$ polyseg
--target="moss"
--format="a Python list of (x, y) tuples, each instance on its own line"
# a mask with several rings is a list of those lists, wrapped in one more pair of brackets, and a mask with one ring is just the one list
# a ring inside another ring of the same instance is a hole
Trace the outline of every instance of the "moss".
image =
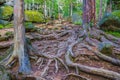
[(120, 17), (120, 10), (115, 10), (117, 11), (112, 12), (112, 15), (117, 16), (119, 19)]
[(5, 28), (9, 28), (13, 27), (13, 24), (11, 23), (8, 24), (3, 27)]
[(108, 55), (109, 57), (111, 55), (113, 51), (113, 47), (112, 43), (108, 42), (101, 42), (100, 44), (99, 42), (98, 49), (98, 50), (104, 54)]
[(13, 27), (13, 25), (14, 24), (10, 23), (5, 25), (0, 24), (0, 29), (9, 28)]
[(13, 37), (13, 32), (11, 31), (9, 31), (4, 34), (9, 37)]
[(116, 37), (120, 38), (120, 32), (116, 32), (110, 31), (106, 31), (107, 34), (110, 34)]
[(0, 15), (2, 15), (1, 18), (4, 19), (10, 19), (8, 18), (12, 15), (13, 11), (13, 8), (10, 6), (3, 6), (0, 8), (1, 12)]
[(37, 29), (34, 25), (34, 24), (30, 22), (26, 22), (25, 24), (26, 32), (33, 32), (37, 30)]
[(120, 32), (120, 25), (119, 27), (120, 23), (120, 18), (119, 17), (112, 14), (108, 14), (104, 15), (104, 16), (99, 23), (101, 29), (107, 31), (116, 31)]
[(0, 24), (0, 29), (3, 29), (4, 27), (4, 26)]
[(5, 41), (9, 40), (9, 37), (5, 37), (7, 36), (3, 37), (0, 37), (0, 43), (1, 41)]
[(38, 12), (39, 11), (25, 11), (25, 19), (26, 21), (37, 22), (41, 23), (45, 21), (44, 18), (43, 14)]
[(33, 23), (31, 22), (25, 22), (25, 28), (34, 28), (35, 27)]

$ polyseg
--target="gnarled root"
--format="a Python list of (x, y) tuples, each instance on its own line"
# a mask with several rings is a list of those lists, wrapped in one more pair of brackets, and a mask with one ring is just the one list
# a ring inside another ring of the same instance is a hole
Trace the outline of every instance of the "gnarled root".
[(78, 74), (70, 73), (66, 75), (64, 79), (65, 80), (69, 77), (71, 76), (75, 76), (76, 77), (80, 79), (78, 80), (91, 80), (87, 78), (79, 75)]
[(70, 53), (68, 50), (67, 53), (65, 57), (67, 65), (70, 67), (78, 67), (81, 71), (92, 74), (97, 75), (98, 75), (108, 78), (118, 80), (120, 79), (120, 74), (117, 73), (117, 72), (106, 70), (104, 69), (91, 67), (85, 66), (81, 64), (73, 63), (70, 58)]
[(101, 59), (111, 63), (115, 65), (120, 66), (120, 60), (107, 56), (96, 50), (93, 50), (90, 46), (83, 44), (82, 45), (82, 46), (87, 48), (88, 50), (92, 51), (95, 55)]

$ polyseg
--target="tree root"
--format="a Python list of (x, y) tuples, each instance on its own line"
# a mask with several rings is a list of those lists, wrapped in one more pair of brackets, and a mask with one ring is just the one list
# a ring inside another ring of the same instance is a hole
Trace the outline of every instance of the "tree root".
[(53, 60), (49, 60), (46, 67), (45, 67), (43, 72), (42, 72), (41, 76), (44, 77), (49, 69), (49, 66)]
[(0, 80), (10, 80), (10, 75), (9, 77), (8, 73), (3, 65), (0, 65)]
[(68, 73), (69, 73), (69, 69), (67, 65), (66, 65), (62, 59), (59, 58), (55, 58), (59, 61), (60, 61), (63, 66), (64, 66)]
[[(73, 35), (71, 36), (70, 37), (66, 42), (67, 43), (67, 47), (64, 48), (66, 48), (65, 51), (67, 53), (62, 53), (59, 48), (58, 51), (56, 55), (51, 55), (46, 52), (43, 49), (42, 53), (39, 53), (35, 48), (34, 50), (30, 43), (28, 44), (27, 48), (30, 52), (34, 52), (33, 53), (29, 55), (33, 56), (37, 56), (37, 58), (35, 58), (35, 60), (38, 59), (36, 63), (34, 64), (38, 65), (39, 63), (38, 69), (40, 69), (44, 62), (44, 58), (45, 60), (47, 57), (48, 61), (47, 65), (43, 70), (43, 71), (41, 75), (41, 78), (45, 77), (49, 69), (50, 64), (54, 61), (55, 67), (54, 65), (55, 69), (55, 73), (57, 73), (59, 70), (59, 64), (60, 62), (63, 67), (64, 67), (68, 74), (70, 72), (69, 69), (69, 67), (74, 67), (76, 70), (76, 74), (71, 73), (66, 75), (65, 78), (65, 79), (69, 76), (74, 76), (80, 78), (84, 80), (90, 80), (86, 78), (79, 75), (79, 70), (80, 70), (87, 73), (96, 75), (104, 77), (111, 79), (118, 80), (120, 79), (120, 74), (116, 72), (108, 70), (103, 69), (101, 68), (97, 68), (86, 66), (81, 64), (75, 63), (71, 60), (71, 57), (74, 57), (75, 59), (76, 56), (73, 51), (73, 46), (74, 48), (76, 44), (80, 43), (81, 47), (87, 48), (88, 50), (92, 51), (95, 55), (101, 59), (102, 59), (113, 64), (120, 66), (120, 60), (116, 59), (106, 56), (98, 51), (96, 49), (95, 51), (91, 48), (93, 47), (97, 47), (97, 45), (92, 41), (90, 37), (86, 37), (83, 33), (80, 37), (74, 30), (74, 32), (70, 31), (64, 31), (58, 34), (55, 33), (46, 35), (33, 35), (35, 40), (36, 39), (39, 38), (38, 40), (45, 40), (43, 39), (52, 40), (59, 40), (59, 38), (64, 36), (70, 33)], [(102, 35), (105, 39), (112, 40), (111, 42), (112, 42), (116, 45), (119, 40), (119, 39), (111, 37), (112, 36), (108, 36), (104, 33), (99, 31), (100, 36)], [(16, 59), (16, 57), (12, 55), (10, 56), (5, 60), (8, 60), (7, 64), (5, 65), (8, 65), (12, 63), (12, 64), (14, 63), (14, 59)], [(62, 54), (65, 58), (65, 63), (61, 58)], [(86, 43), (88, 44), (84, 44), (84, 42)], [(85, 41), (82, 40), (84, 39)], [(32, 54), (35, 53), (37, 54)], [(39, 60), (38, 58), (39, 56)], [(9, 57), (9, 60), (8, 59)]]
[[(67, 53), (65, 54), (65, 58), (66, 64), (70, 67), (76, 67), (74, 68), (78, 67), (81, 71), (92, 74), (101, 76), (112, 79), (119, 80), (120, 78), (120, 74), (119, 74), (116, 72), (103, 69), (99, 68), (90, 67), (82, 65), (83, 64), (79, 64), (72, 62), (72, 61), (70, 57), (74, 55), (73, 54), (72, 50), (73, 46), (70, 46), (74, 43), (76, 43), (74, 40), (72, 44), (68, 46)], [(74, 45), (75, 47), (75, 44)], [(72, 52), (72, 53), (71, 54), (71, 52)]]
[(79, 75), (78, 74), (70, 73), (68, 74), (67, 74), (63, 80), (66, 80), (68, 77), (73, 76), (80, 78), (78, 79), (81, 80), (91, 80), (87, 78)]
[(70, 58), (70, 52), (68, 51), (65, 57), (67, 65), (70, 67), (78, 67), (81, 71), (92, 74), (101, 76), (112, 79), (119, 80), (120, 78), (120, 74), (117, 73), (112, 71), (106, 70), (104, 69), (91, 67), (85, 66), (81, 64), (73, 63)]
[(89, 50), (92, 51), (95, 55), (101, 59), (102, 59), (115, 65), (120, 66), (120, 60), (110, 57), (107, 56), (98, 51), (93, 50), (90, 46), (83, 44), (81, 45), (85, 47)]

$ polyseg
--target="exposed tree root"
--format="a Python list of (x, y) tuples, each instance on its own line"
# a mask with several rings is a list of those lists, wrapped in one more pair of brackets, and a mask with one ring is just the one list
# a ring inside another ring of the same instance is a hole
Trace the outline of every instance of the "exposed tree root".
[(42, 72), (41, 76), (44, 77), (49, 69), (49, 66), (53, 60), (49, 60), (46, 67), (45, 67), (43, 72)]
[(91, 80), (87, 78), (79, 75), (78, 74), (70, 73), (66, 75), (64, 79), (65, 80), (69, 77), (71, 76), (75, 76), (76, 77), (80, 79), (78, 80)]
[[(30, 42), (28, 41), (27, 40), (28, 44), (27, 49), (28, 49), (31, 56), (38, 56), (34, 58), (36, 60), (37, 58), (37, 62), (34, 64), (38, 65), (38, 69), (41, 69), (41, 67), (44, 63), (45, 59), (47, 59), (47, 64), (43, 70), (43, 71), (40, 78), (44, 80), (46, 80), (42, 77), (45, 77), (50, 68), (49, 66), (54, 62), (55, 72), (56, 73), (60, 72), (59, 71), (59, 62), (64, 67), (68, 74), (68, 75), (65, 76), (65, 79), (70, 76), (74, 76), (82, 79), (83, 80), (90, 80), (86, 78), (79, 75), (79, 70), (87, 73), (96, 75), (111, 79), (116, 80), (120, 80), (120, 74), (116, 72), (100, 68), (91, 67), (76, 63), (72, 61), (73, 56), (75, 58), (76, 58), (76, 54), (73, 52), (73, 48), (77, 45), (75, 44), (80, 44), (81, 49), (82, 47), (86, 48), (90, 51), (92, 51), (95, 55), (101, 59), (102, 59), (113, 64), (120, 66), (120, 60), (113, 58), (107, 56), (96, 50), (93, 50), (92, 46), (93, 47), (97, 48), (97, 44), (91, 40), (91, 36), (86, 36), (83, 34), (80, 35), (77, 31), (73, 30), (69, 30), (69, 31), (58, 32), (58, 33), (59, 34), (55, 33), (44, 35), (33, 35), (33, 38), (31, 39), (46, 40), (60, 40), (58, 39), (69, 34), (69, 36), (66, 42), (65, 43), (64, 47), (66, 48), (62, 49), (58, 47), (57, 52), (57, 53), (53, 55), (49, 54), (52, 52), (45, 52), (45, 49), (49, 48), (47, 47), (49, 46), (45, 46), (45, 48), (40, 52), (39, 52), (31, 46)], [(114, 43), (114, 47), (119, 50), (120, 44), (116, 44), (120, 41), (118, 38), (116, 38), (109, 36), (103, 32), (101, 31), (96, 31), (97, 34), (98, 32), (98, 36), (94, 33), (92, 32), (91, 34), (94, 39), (97, 39), (99, 42), (107, 40), (112, 41), (110, 42)], [(11, 55), (11, 58), (9, 55), (8, 58), (5, 60), (8, 60), (6, 65), (13, 64), (14, 62), (15, 64), (14, 59), (16, 59), (16, 55)], [(76, 70), (76, 74), (70, 73), (69, 67), (74, 67)], [(65, 58), (65, 62), (64, 60), (63, 58)], [(61, 52), (64, 51), (65, 49), (65, 52)], [(104, 36), (104, 40), (103, 38)], [(53, 46), (52, 44), (51, 46)], [(9, 61), (8, 59), (9, 57)], [(66, 45), (68, 46), (65, 46)]]
[(71, 54), (69, 50), (68, 50), (65, 57), (67, 65), (70, 67), (78, 67), (80, 70), (85, 72), (88, 73), (96, 75), (98, 75), (108, 78), (118, 80), (120, 79), (120, 74), (117, 73), (112, 71), (106, 70), (104, 69), (91, 67), (85, 66), (81, 64), (73, 63), (70, 58)]
[(10, 80), (10, 77), (7, 71), (3, 65), (0, 65), (0, 80)]
[(81, 45), (87, 48), (87, 49), (91, 51), (97, 56), (101, 59), (102, 59), (115, 65), (120, 66), (120, 60), (110, 57), (107, 56), (98, 51), (93, 50), (90, 46), (83, 44)]

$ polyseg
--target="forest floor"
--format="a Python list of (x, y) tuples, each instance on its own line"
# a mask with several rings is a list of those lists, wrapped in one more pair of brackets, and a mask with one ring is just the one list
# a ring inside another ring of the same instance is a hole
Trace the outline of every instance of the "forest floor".
[[(34, 32), (26, 33), (26, 34), (30, 39), (31, 37), (32, 46), (40, 53), (48, 54), (49, 55), (53, 55), (53, 56), (57, 54), (58, 53), (63, 53), (67, 52), (65, 51), (66, 47), (67, 49), (66, 42), (69, 36), (69, 34), (66, 34), (62, 37), (57, 38), (56, 34), (59, 33), (65, 29), (69, 30), (76, 29), (80, 28), (81, 26), (76, 25), (68, 23), (61, 23), (63, 24), (58, 24), (43, 26), (44, 24), (36, 24), (36, 26), (41, 28), (43, 25), (42, 34), (41, 36), (41, 31), (40, 33)], [(36, 77), (39, 78), (43, 73), (45, 69), (46, 65), (47, 66), (49, 67), (47, 71), (43, 76), (44, 79), (47, 80), (64, 80), (66, 77), (66, 80), (85, 80), (75, 76), (68, 76), (68, 74), (74, 74), (75, 73), (87, 78), (87, 79), (92, 80), (112, 80), (100, 76), (89, 74), (86, 73), (81, 71), (77, 72), (76, 69), (77, 68), (69, 68), (69, 73), (67, 71), (64, 66), (59, 63), (55, 60), (51, 60), (51, 61), (51, 64), (47, 63), (50, 61), (50, 59), (45, 58), (41, 57), (38, 58), (37, 56), (34, 61), (34, 56), (32, 59), (31, 57), (32, 73), (32, 74), (28, 76), (32, 77)], [(88, 66), (99, 68), (110, 70), (120, 73), (120, 68), (117, 66), (113, 65), (98, 58), (93, 52), (86, 49), (87, 48), (82, 48), (81, 50), (81, 46), (78, 42), (73, 48), (73, 51), (76, 56), (77, 54), (77, 57), (76, 58), (72, 58), (72, 61), (76, 63), (82, 64)], [(50, 33), (55, 34), (52, 36), (56, 36), (56, 39), (52, 38), (53, 37), (49, 38), (47, 37), (40, 40), (41, 39), (34, 39), (35, 36), (40, 37), (43, 35), (43, 34), (46, 35), (46, 31), (50, 36)], [(13, 31), (12, 27), (11, 29), (6, 29), (0, 30), (0, 33), (3, 37), (5, 33), (9, 31)], [(7, 44), (12, 44), (13, 42), (11, 38), (10, 40), (6, 41), (2, 41), (1, 40), (0, 45)], [(16, 73), (18, 69), (18, 63), (16, 67), (16, 64), (12, 69), (12, 74), (16, 75)], [(7, 49), (0, 49), (0, 55), (4, 55), (6, 50)], [(34, 80), (34, 78), (27, 78), (24, 80)], [(57, 67), (55, 67), (57, 63), (58, 67), (58, 72), (56, 72)], [(98, 41), (94, 39), (93, 40), (91, 40), (97, 43), (98, 43)], [(64, 56), (61, 56), (62, 61), (63, 60), (65, 59)], [(96, 49), (96, 47), (92, 47), (95, 49)], [(43, 78), (39, 79), (37, 80), (43, 80), (41, 79)]]

